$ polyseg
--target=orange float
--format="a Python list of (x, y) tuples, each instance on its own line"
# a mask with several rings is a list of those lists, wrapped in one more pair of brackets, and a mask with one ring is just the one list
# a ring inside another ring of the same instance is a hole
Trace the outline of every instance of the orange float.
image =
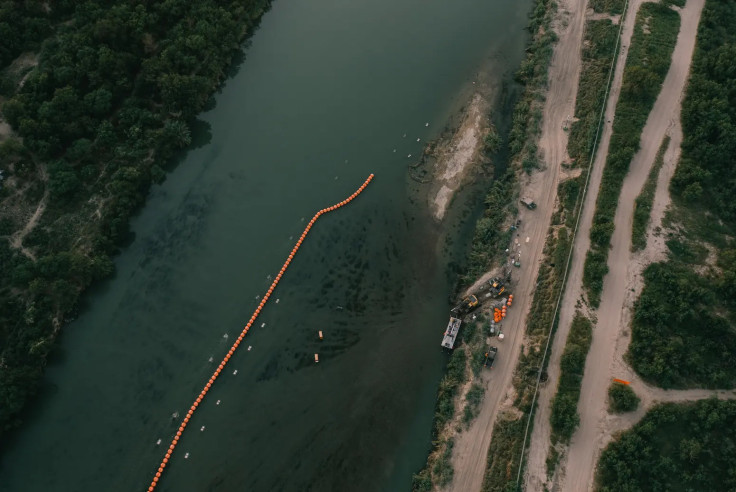
[[(192, 405), (185, 419), (181, 424), (168, 449), (168, 450), (151, 482), (148, 491), (153, 492), (169, 459), (174, 450), (183, 431), (186, 427), (189, 420), (200, 403), (208, 391), (227, 363), (245, 335), (249, 330), (252, 324), (259, 315), (262, 308), (279, 282), (281, 278), (315, 221), (326, 212), (335, 210), (350, 202), (362, 192), (375, 176), (371, 173), (364, 183), (347, 199), (337, 204), (317, 212), (309, 222), (295, 246), (291, 252), (265, 295), (246, 326), (216, 369), (206, 385)], [(315, 359), (317, 360), (318, 355), (315, 353)]]

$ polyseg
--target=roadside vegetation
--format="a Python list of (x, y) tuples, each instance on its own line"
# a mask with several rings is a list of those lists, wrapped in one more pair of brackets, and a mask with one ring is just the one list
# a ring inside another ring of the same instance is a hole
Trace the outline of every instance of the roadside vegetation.
[[(545, 373), (544, 347), (556, 328), (552, 318), (556, 301), (564, 286), (562, 282), (568, 255), (572, 246), (572, 233), (580, 211), (581, 197), (587, 175), (586, 171), (594, 144), (601, 108), (604, 102), (607, 80), (616, 47), (618, 27), (608, 19), (587, 22), (582, 52), (582, 66), (575, 113), (577, 119), (570, 127), (568, 150), (573, 166), (582, 168), (581, 176), (561, 182), (558, 189), (558, 208), (553, 214), (551, 227), (544, 250), (544, 259), (539, 270), (538, 281), (528, 319), (526, 333), (527, 342), (522, 352), (513, 380), (516, 397), (512, 408), (500, 414), (494, 428), (488, 455), (488, 462), (482, 491), (516, 490), (516, 478), (521, 457), (526, 424), (533, 410), (532, 401), (540, 370)], [(553, 470), (560, 456), (554, 446), (548, 458), (548, 470)]]
[(680, 15), (669, 7), (661, 4), (644, 3), (638, 12), (632, 40), (627, 59), (608, 152), (590, 234), (591, 246), (585, 261), (583, 285), (587, 293), (589, 303), (594, 307), (599, 306), (604, 276), (608, 271), (607, 260), (611, 237), (614, 229), (613, 221), (623, 181), (628, 171), (630, 162), (639, 148), (641, 132), (658, 95), (671, 62), (671, 56), (680, 27)]
[(634, 369), (650, 383), (666, 388), (706, 387), (711, 388), (736, 388), (736, 327), (736, 206), (733, 199), (736, 192), (732, 163), (736, 141), (736, 105), (732, 103), (736, 80), (732, 74), (736, 56), (736, 33), (731, 27), (736, 24), (736, 2), (708, 0), (702, 15), (689, 83), (683, 103), (682, 120), (684, 137), (681, 158), (671, 184), (673, 205), (665, 218), (668, 260), (650, 265), (644, 272), (645, 287), (635, 305), (632, 326), (632, 339), (627, 358)]
[(640, 402), (639, 398), (631, 387), (628, 385), (616, 382), (613, 382), (609, 388), (608, 392), (609, 406), (609, 413), (617, 413), (615, 414), (630, 412), (636, 410)]
[[(132, 214), (142, 205), (152, 182), (163, 180), (165, 168), (180, 151), (191, 144), (191, 126), (225, 76), (228, 66), (269, 5), (270, 0), (109, 3), (101, 0), (78, 2), (0, 2), (0, 32), (3, 38), (0, 49), (0, 110), (16, 136), (0, 137), (0, 167), (5, 177), (0, 195), (0, 382), (0, 433), (21, 423), (19, 412), (37, 390), (46, 360), (61, 326), (74, 315), (79, 297), (92, 283), (113, 273), (111, 257), (130, 236), (128, 224)], [(21, 81), (7, 67), (19, 54), (37, 49), (38, 65)], [(46, 207), (39, 220), (26, 236), (19, 235), (32, 211)]]
[(599, 492), (613, 492), (643, 490), (682, 491), (723, 491), (736, 489), (736, 445), (736, 425), (736, 401), (721, 401), (710, 399), (688, 404), (666, 404), (655, 407), (638, 424), (611, 443), (603, 452), (599, 461), (596, 479)]
[(625, 6), (626, 0), (590, 0), (589, 7), (592, 8), (595, 13), (607, 13), (613, 15), (617, 15), (622, 14)]
[(649, 175), (639, 195), (636, 199), (632, 227), (632, 241), (631, 250), (635, 252), (646, 248), (646, 233), (651, 217), (651, 212), (655, 194), (658, 177), (663, 163), (664, 154), (670, 143), (670, 137), (666, 135), (656, 157)]
[[(529, 172), (538, 166), (538, 155), (537, 142), (541, 132), (541, 121), (547, 86), (547, 72), (557, 37), (549, 26), (558, 6), (552, 0), (537, 0), (530, 16), (529, 30), (532, 35), (527, 51), (527, 56), (516, 75), (517, 82), (523, 86), (523, 91), (514, 109), (511, 129), (508, 137), (509, 163), (504, 173), (498, 176), (486, 197), (484, 215), (478, 220), (471, 246), (465, 271), (460, 280), (465, 285), (472, 283), (480, 275), (491, 269), (502, 256), (511, 238), (511, 232), (506, 225), (517, 210), (515, 205), (518, 192), (518, 173), (525, 171)], [(513, 416), (501, 415), (497, 421), (489, 453), (489, 462), (484, 482), (484, 490), (496, 490), (494, 483), (507, 484), (510, 479), (509, 473), (518, 459), (524, 422)], [(449, 474), (438, 473), (445, 469), (444, 464), (437, 468), (436, 462), (451, 460), (450, 446), (433, 436), (433, 448), (425, 468), (414, 476), (412, 489), (416, 492), (432, 490), (433, 485), (442, 485)], [(472, 385), (466, 397), (467, 406), (457, 405), (458, 419), (472, 418), (475, 397)], [(539, 365), (539, 353), (533, 353), (527, 357), (522, 354), (522, 359), (526, 359), (527, 384), (535, 378), (535, 372), (528, 369)], [(548, 327), (551, 314), (547, 314), (547, 318), (540, 319), (535, 330), (542, 331)], [(483, 345), (475, 357), (482, 357), (486, 344), (483, 336)], [(434, 432), (442, 432), (436, 417)]]
[(553, 433), (552, 438), (553, 444), (557, 441), (568, 443), (579, 424), (579, 416), (577, 408), (587, 355), (592, 341), (592, 331), (593, 325), (589, 319), (577, 311), (572, 323), (560, 364), (560, 376), (558, 390), (552, 402), (550, 420)]

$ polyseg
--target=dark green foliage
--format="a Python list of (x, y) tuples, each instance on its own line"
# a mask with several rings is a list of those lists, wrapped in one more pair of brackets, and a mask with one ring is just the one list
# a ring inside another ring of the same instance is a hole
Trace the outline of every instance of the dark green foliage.
[[(36, 389), (59, 327), (74, 312), (80, 294), (93, 282), (112, 273), (110, 256), (127, 236), (129, 218), (143, 203), (152, 181), (164, 179), (162, 169), (178, 151), (191, 144), (190, 125), (224, 77), (228, 64), (271, 0), (204, 0), (145, 2), (114, 2), (99, 0), (41, 2), (0, 0), (0, 67), (7, 78), (7, 64), (24, 51), (38, 51), (39, 63), (12, 97), (1, 102), (3, 115), (22, 139), (10, 139), (0, 145), (0, 167), (12, 166), (12, 173), (27, 202), (39, 202), (48, 190), (49, 202), (39, 224), (23, 242), (39, 258), (35, 262), (7, 246), (7, 239), (0, 239), (0, 432), (20, 424), (17, 414)], [(8, 94), (15, 80), (2, 82), (3, 93)], [(47, 170), (48, 182), (41, 178)], [(7, 218), (0, 223), (7, 229)]]
[(467, 425), (474, 419), (478, 412), (478, 408), (483, 398), (485, 390), (483, 386), (477, 382), (474, 382), (471, 386), (466, 395), (466, 404), (464, 408), (462, 422)]
[(561, 370), (558, 390), (553, 400), (550, 421), (553, 431), (553, 439), (568, 442), (579, 423), (579, 416), (577, 412), (577, 407), (587, 354), (592, 340), (592, 324), (589, 319), (577, 312), (572, 323), (565, 348), (561, 360)]
[(636, 197), (632, 228), (632, 251), (643, 250), (646, 246), (646, 232), (651, 216), (651, 211), (656, 189), (657, 179), (661, 168), (663, 164), (663, 157), (670, 141), (670, 137), (666, 136), (663, 141), (646, 182), (643, 187), (641, 192), (637, 198)]
[(640, 422), (609, 445), (603, 452), (598, 465), (597, 480), (599, 492), (654, 491), (719, 491), (736, 490), (736, 425), (736, 402), (711, 399), (689, 404), (666, 404), (655, 407)]
[(622, 413), (635, 411), (641, 401), (632, 388), (628, 385), (615, 382), (610, 385), (608, 392), (609, 402), (609, 412), (614, 413)]
[(733, 387), (736, 383), (736, 367), (734, 363), (736, 351), (736, 332), (725, 317), (719, 314), (724, 304), (732, 303), (734, 298), (726, 297), (729, 287), (698, 275), (688, 266), (670, 261), (650, 265), (644, 272), (645, 287), (635, 306), (629, 357), (633, 368), (646, 379), (664, 388), (703, 386), (711, 388)]
[(682, 109), (682, 121), (684, 138), (682, 146), (682, 156), (672, 181), (672, 188), (682, 201), (691, 206), (696, 203), (701, 203), (728, 222), (736, 222), (736, 182), (733, 171), (733, 158), (736, 153), (736, 51), (736, 4), (733, 0), (715, 1), (711, 0), (706, 3), (700, 23), (697, 45), (688, 86)]
[(48, 13), (43, 6), (45, 2), (37, 1), (24, 1), (2, 0), (0, 4), (0, 51), (0, 68), (4, 67), (24, 51), (37, 49), (41, 40), (45, 38), (51, 31), (51, 17), (56, 14), (63, 14), (63, 8), (52, 7)]
[[(642, 5), (638, 13), (633, 38), (628, 55), (607, 158), (598, 195), (591, 233), (591, 248), (586, 259), (586, 269), (583, 281), (589, 300), (594, 307), (598, 306), (602, 285), (602, 279), (607, 270), (601, 267), (607, 258), (610, 241), (614, 228), (613, 221), (623, 180), (628, 171), (630, 162), (639, 148), (641, 132), (658, 95), (670, 65), (672, 52), (679, 32), (680, 20), (679, 14), (668, 7), (660, 4), (647, 3)], [(644, 32), (645, 23), (650, 33)]]
[(626, 0), (590, 0), (589, 6), (597, 13), (607, 13), (615, 15), (618, 14), (622, 14)]
[(436, 439), (447, 421), (451, 419), (454, 414), (454, 399), (458, 389), (465, 380), (465, 373), (466, 355), (464, 350), (460, 349), (453, 351), (447, 366), (446, 373), (440, 383), (438, 393), (434, 422), (433, 437)]

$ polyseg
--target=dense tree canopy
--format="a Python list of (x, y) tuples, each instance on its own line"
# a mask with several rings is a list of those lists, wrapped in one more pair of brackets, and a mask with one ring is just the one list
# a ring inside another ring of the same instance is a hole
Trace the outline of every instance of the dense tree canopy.
[(0, 211), (0, 403), (0, 432), (18, 424), (17, 414), (35, 390), (57, 330), (76, 305), (79, 294), (94, 281), (112, 273), (111, 255), (127, 234), (129, 217), (143, 202), (151, 182), (163, 178), (162, 168), (180, 150), (191, 144), (190, 127), (224, 77), (233, 56), (270, 4), (270, 0), (171, 0), (155, 1), (64, 0), (56, 1), (0, 1), (0, 70), (8, 71), (8, 64), (26, 50), (38, 51), (39, 65), (20, 81), (8, 84), (9, 77), (0, 78), (0, 91), (9, 98), (0, 102), (2, 114), (22, 140), (0, 142), (0, 167), (21, 184), (25, 201), (35, 204), (48, 190), (49, 202), (39, 224), (22, 242), (34, 252), (35, 260), (10, 247), (8, 236), (20, 226)]
[(647, 414), (644, 419), (609, 445), (602, 454), (598, 466), (597, 480), (600, 492), (621, 492), (654, 491), (668, 492), (689, 491), (725, 491), (736, 490), (736, 428), (736, 401), (705, 400), (686, 405), (668, 404), (656, 407)]

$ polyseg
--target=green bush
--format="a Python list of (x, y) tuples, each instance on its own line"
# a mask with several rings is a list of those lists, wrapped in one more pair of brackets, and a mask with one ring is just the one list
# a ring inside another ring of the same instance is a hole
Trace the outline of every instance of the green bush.
[(579, 416), (577, 412), (577, 407), (587, 354), (592, 340), (592, 322), (578, 311), (573, 319), (565, 348), (561, 358), (559, 388), (553, 400), (550, 421), (553, 432), (553, 439), (568, 442), (579, 423)]
[(596, 480), (599, 492), (641, 491), (646, 490), (675, 491), (719, 491), (736, 490), (736, 445), (736, 425), (736, 402), (710, 399), (688, 404), (666, 404), (655, 407), (636, 425), (613, 441), (602, 453), (598, 464)]
[(609, 404), (609, 413), (622, 413), (634, 411), (638, 406), (640, 402), (640, 399), (629, 385), (613, 382), (608, 390)]
[(589, 6), (597, 13), (608, 13), (613, 15), (622, 14), (626, 0), (591, 0)]

